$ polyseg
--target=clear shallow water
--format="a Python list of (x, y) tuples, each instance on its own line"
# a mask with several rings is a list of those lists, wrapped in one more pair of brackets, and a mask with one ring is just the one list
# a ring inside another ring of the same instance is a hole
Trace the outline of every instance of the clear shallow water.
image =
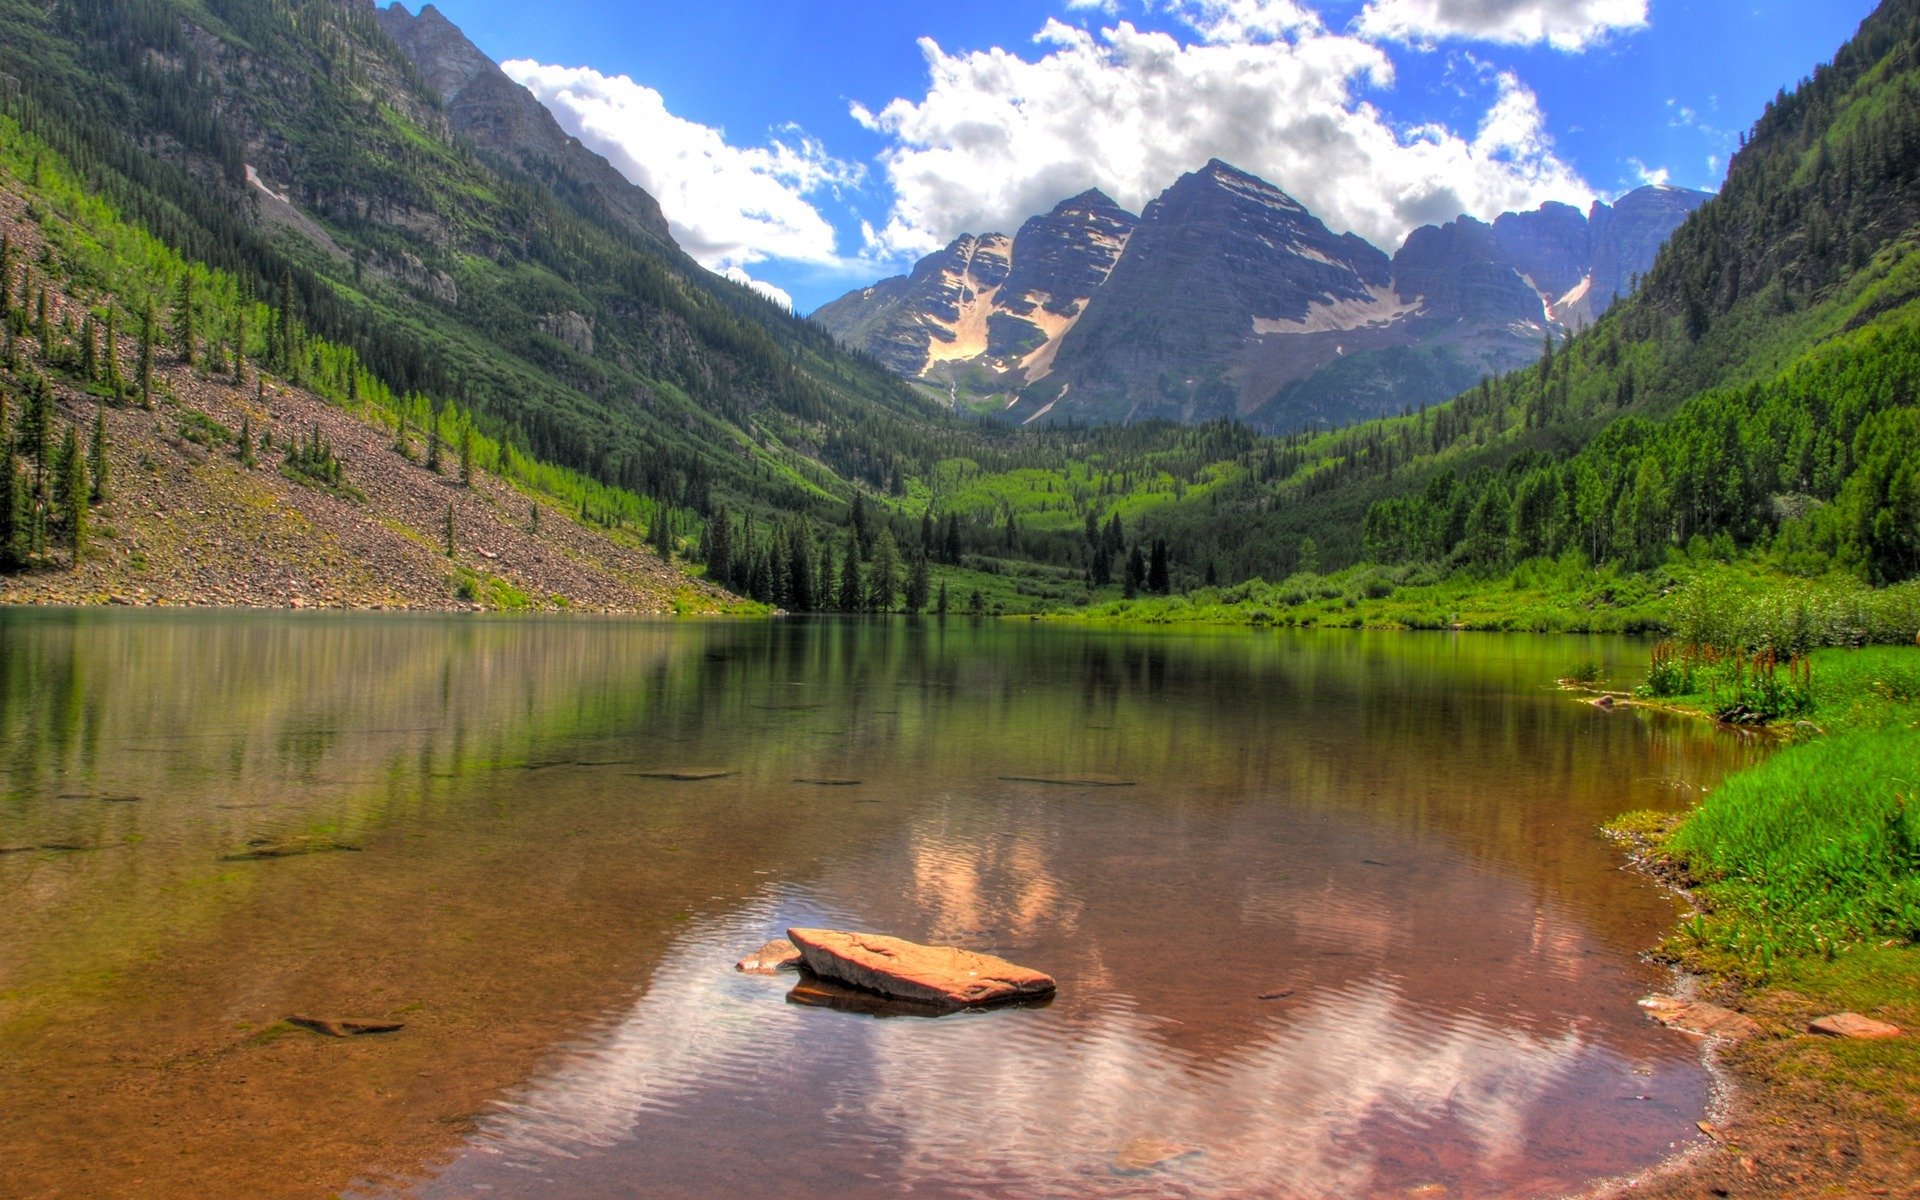
[[(0, 613), (0, 849), (0, 1112), (0, 1144), (19, 1148), (21, 1195), (111, 1195), (178, 1182), (200, 1195), (711, 1196), (826, 1189), (849, 1196), (1243, 1196), (1550, 1195), (1649, 1164), (1691, 1137), (1708, 1089), (1690, 1041), (1645, 1022), (1632, 1003), (1663, 981), (1636, 957), (1674, 917), (1673, 904), (1620, 865), (1594, 827), (1627, 808), (1679, 806), (1738, 762), (1742, 749), (1697, 726), (1584, 708), (1551, 689), (1551, 678), (1586, 655), (1628, 666), (1640, 651), (1620, 641), (1446, 635), (1121, 633), (996, 624), (499, 622), (375, 617)], [(931, 1019), (888, 1019), (787, 1003), (792, 979), (739, 976), (730, 963), (791, 923), (827, 924), (977, 946), (1051, 972), (1062, 990), (1050, 1007)], [(401, 1034), (339, 1043), (286, 1032), (278, 1017), (313, 1011), (405, 1019)], [(359, 849), (265, 862), (222, 861), (253, 838), (321, 834)], [(1102, 789), (1006, 779), (1092, 774), (1134, 781)], [(648, 775), (731, 771), (695, 782)]]

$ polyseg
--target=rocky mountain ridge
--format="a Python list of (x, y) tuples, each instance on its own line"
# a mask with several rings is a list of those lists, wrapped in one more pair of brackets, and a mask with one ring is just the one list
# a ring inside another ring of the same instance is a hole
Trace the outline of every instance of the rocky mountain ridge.
[(817, 311), (813, 318), (845, 343), (872, 353), (900, 375), (947, 387), (977, 407), (1019, 422), (1241, 419), (1270, 430), (1347, 421), (1443, 400), (1479, 380), (1531, 360), (1547, 330), (1576, 328), (1595, 320), (1651, 266), (1661, 244), (1708, 194), (1650, 186), (1582, 211), (1557, 202), (1485, 223), (1470, 217), (1415, 230), (1392, 257), (1353, 234), (1336, 235), (1294, 198), (1264, 180), (1217, 160), (1178, 181), (1136, 218), (1098, 192), (1087, 192), (1026, 223), (1018, 235), (967, 235), (916, 265), (912, 272), (851, 293)]
[(415, 16), (397, 0), (377, 13), (379, 27), (402, 51), (445, 106), (451, 129), (484, 151), (495, 153), (553, 186), (562, 196), (571, 193), (615, 222), (666, 248), (674, 246), (665, 216), (654, 197), (625, 178), (607, 160), (564, 132), (549, 110), (525, 88), (511, 79), (430, 2)]

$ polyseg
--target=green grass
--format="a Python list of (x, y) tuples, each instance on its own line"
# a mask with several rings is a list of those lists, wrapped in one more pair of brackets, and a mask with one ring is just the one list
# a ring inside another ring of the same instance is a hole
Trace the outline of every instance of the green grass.
[(1667, 848), (1701, 882), (1697, 893), (1709, 910), (1687, 926), (1686, 932), (1708, 954), (1746, 970), (1767, 971), (1780, 956), (1831, 956), (1846, 947), (1882, 937), (1908, 942), (1920, 936), (1920, 733), (1910, 722), (1893, 721), (1878, 729), (1856, 729), (1790, 747), (1724, 783), (1667, 841)]

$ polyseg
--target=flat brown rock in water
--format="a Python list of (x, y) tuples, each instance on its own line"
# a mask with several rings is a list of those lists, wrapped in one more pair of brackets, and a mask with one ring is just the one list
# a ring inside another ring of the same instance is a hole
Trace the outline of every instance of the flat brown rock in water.
[(740, 960), (736, 965), (736, 969), (744, 972), (762, 974), (773, 974), (785, 969), (797, 968), (801, 961), (800, 951), (787, 939), (774, 939)]
[(964, 1007), (1043, 997), (1054, 993), (1057, 984), (1049, 975), (965, 949), (926, 946), (887, 936), (814, 929), (789, 929), (789, 938), (802, 954), (805, 967), (813, 973), (864, 989), (908, 1000)]
[(405, 1027), (402, 1022), (352, 1018), (325, 1018), (295, 1015), (286, 1018), (288, 1023), (329, 1037), (344, 1038), (361, 1035), (395, 1032)]
[(1843, 1012), (1814, 1020), (1808, 1027), (1808, 1032), (1823, 1036), (1852, 1039), (1888, 1039), (1900, 1036), (1902, 1031), (1899, 1027), (1849, 1012)]
[(1715, 1037), (1731, 1041), (1741, 1041), (1760, 1035), (1763, 1031), (1757, 1023), (1744, 1015), (1714, 1004), (1682, 1000), (1676, 997), (1657, 996), (1644, 999), (1638, 1003), (1655, 1019), (1666, 1026), (1697, 1035)]

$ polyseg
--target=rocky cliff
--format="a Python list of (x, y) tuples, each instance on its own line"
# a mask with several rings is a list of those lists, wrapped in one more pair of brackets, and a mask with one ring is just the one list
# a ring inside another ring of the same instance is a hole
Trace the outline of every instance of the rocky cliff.
[(842, 341), (868, 351), (901, 375), (959, 382), (964, 377), (972, 389), (1015, 390), (1047, 375), (1064, 336), (1071, 331), (1124, 252), (1139, 220), (1098, 191), (1089, 191), (1027, 221), (1013, 238), (999, 233), (963, 236), (942, 251), (922, 259), (908, 275), (884, 280), (824, 306), (812, 317)]

